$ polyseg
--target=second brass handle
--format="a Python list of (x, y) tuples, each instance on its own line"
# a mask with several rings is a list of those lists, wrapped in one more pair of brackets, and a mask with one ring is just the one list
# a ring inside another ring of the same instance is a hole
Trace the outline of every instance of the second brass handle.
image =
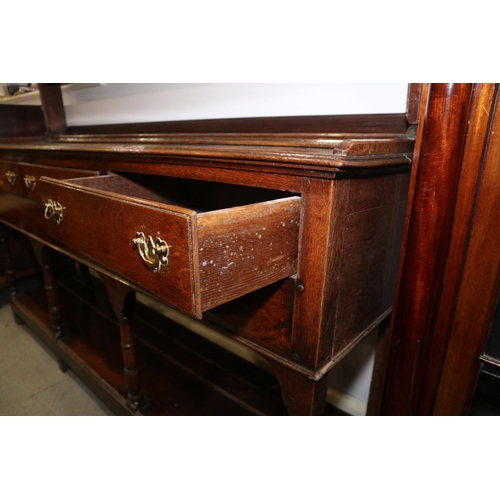
[(29, 176), (27, 175), (24, 177), (24, 181), (27, 188), (32, 190), (33, 191), (35, 190), (36, 186), (36, 178), (33, 176)]
[(49, 199), (45, 205), (45, 210), (44, 217), (48, 220), (53, 219), (58, 225), (62, 222), (63, 218), (63, 209), (62, 205), (58, 202)]

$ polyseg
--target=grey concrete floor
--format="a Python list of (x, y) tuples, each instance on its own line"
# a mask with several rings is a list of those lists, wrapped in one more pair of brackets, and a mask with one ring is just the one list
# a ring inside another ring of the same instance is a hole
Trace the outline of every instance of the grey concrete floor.
[(26, 325), (17, 325), (14, 321), (13, 316), (8, 300), (8, 293), (4, 290), (0, 294), (0, 415), (37, 416), (99, 416), (114, 415), (111, 411), (96, 398), (76, 377), (69, 369), (65, 374), (61, 371), (55, 358), (30, 331)]

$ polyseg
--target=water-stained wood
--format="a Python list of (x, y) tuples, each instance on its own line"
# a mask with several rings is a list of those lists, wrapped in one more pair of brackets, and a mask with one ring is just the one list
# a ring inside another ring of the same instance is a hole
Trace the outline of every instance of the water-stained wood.
[(201, 214), (197, 218), (199, 254), (200, 288), (202, 307), (206, 310), (296, 273), (300, 216), (300, 197), (292, 197), (280, 200), (276, 200), (240, 207)]

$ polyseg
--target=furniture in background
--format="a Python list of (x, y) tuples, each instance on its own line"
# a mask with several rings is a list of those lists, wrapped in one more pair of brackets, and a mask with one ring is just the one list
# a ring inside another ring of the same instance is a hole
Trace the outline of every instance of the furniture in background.
[(486, 346), (499, 294), (500, 236), (497, 226), (500, 219), (500, 168), (500, 109), (497, 84), (425, 84), (423, 88), (417, 137), (399, 275), (391, 331), (387, 340), (388, 364), (383, 366), (386, 374), (380, 413), (388, 415), (462, 415), (468, 413), (481, 369), (498, 374), (500, 359), (492, 343)]

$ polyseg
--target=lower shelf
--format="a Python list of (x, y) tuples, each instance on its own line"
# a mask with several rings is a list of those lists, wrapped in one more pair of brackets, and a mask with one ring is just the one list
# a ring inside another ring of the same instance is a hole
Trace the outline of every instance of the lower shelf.
[[(281, 399), (279, 385), (274, 376), (191, 332), (141, 304), (137, 304), (133, 327), (138, 346), (138, 359), (143, 393), (149, 401), (148, 406), (137, 412), (127, 407), (118, 325), (109, 306), (95, 289), (90, 289), (74, 277), (61, 283), (60, 298), (65, 336), (57, 341), (51, 332), (45, 292), (41, 286), (15, 296), (12, 304), (13, 310), (54, 353), (116, 414), (169, 415), (286, 415), (287, 411)], [(340, 414), (329, 406), (326, 414)]]

